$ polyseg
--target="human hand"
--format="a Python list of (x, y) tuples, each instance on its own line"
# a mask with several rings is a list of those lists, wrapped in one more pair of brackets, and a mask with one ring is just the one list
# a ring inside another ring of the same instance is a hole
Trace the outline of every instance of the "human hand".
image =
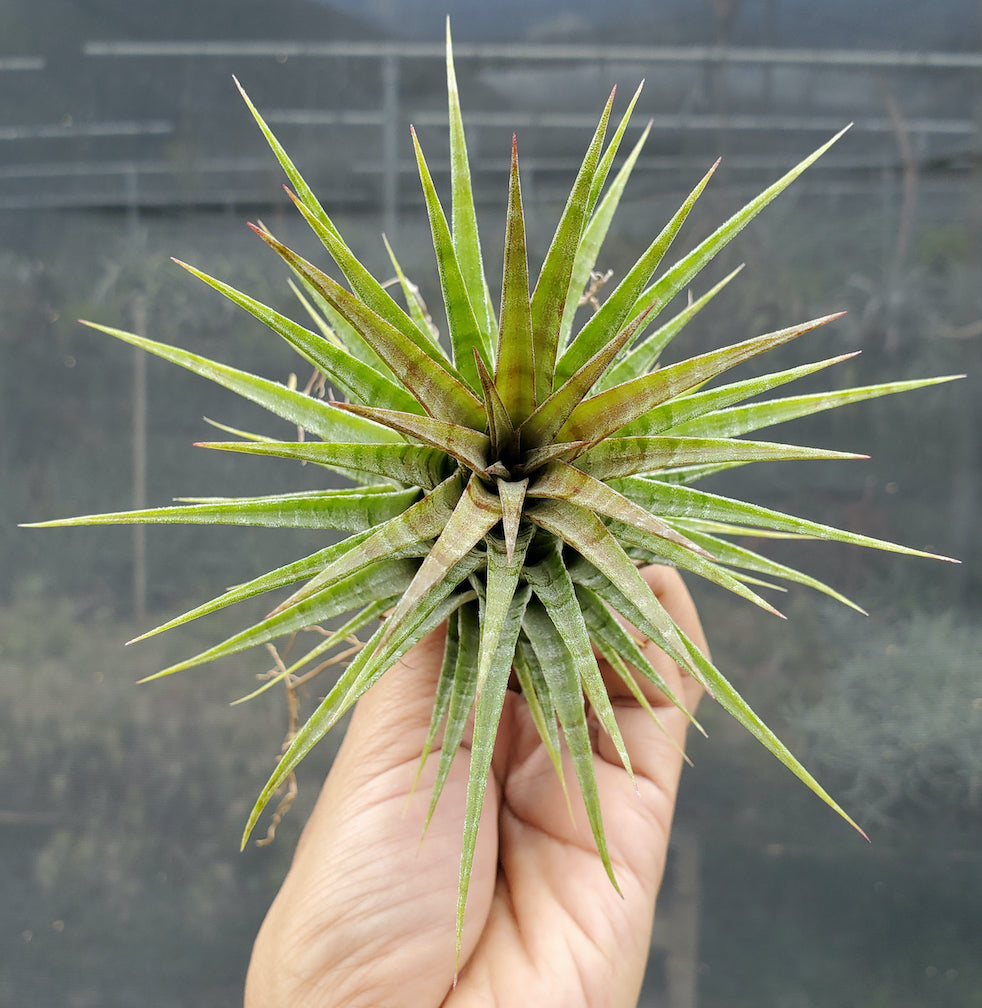
[[(593, 724), (594, 765), (611, 860), (623, 897), (612, 888), (597, 852), (582, 803), (573, 795), (574, 816), (522, 698), (509, 691), (501, 717), (470, 883), (457, 982), (454, 987), (456, 899), (469, 754), (458, 754), (426, 834), (422, 836), (437, 760), (432, 757), (413, 791), (444, 649), (441, 630), (422, 640), (357, 703), (346, 736), (298, 846), (294, 862), (256, 940), (246, 986), (246, 1008), (383, 1008), (465, 1008), (472, 1005), (607, 1008), (636, 1005), (647, 958), (656, 897), (662, 880), (688, 720), (641, 676), (638, 681), (661, 721), (663, 731), (601, 662), (618, 723), (635, 771), (636, 790), (608, 737)], [(652, 566), (642, 572), (662, 604), (694, 642), (707, 650), (697, 613), (676, 570)], [(690, 712), (699, 702), (701, 687), (651, 644), (646, 654)], [(566, 759), (566, 778), (576, 779)]]

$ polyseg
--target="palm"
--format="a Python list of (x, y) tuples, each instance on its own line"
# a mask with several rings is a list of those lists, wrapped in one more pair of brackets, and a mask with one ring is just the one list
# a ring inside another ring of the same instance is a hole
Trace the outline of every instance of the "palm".
[[(669, 735), (662, 732), (632, 698), (612, 695), (635, 768), (637, 791), (605, 737), (596, 733), (594, 763), (614, 869), (623, 897), (612, 888), (595, 847), (570, 765), (563, 766), (571, 797), (567, 799), (525, 705), (509, 694), (501, 720), (468, 897), (458, 982), (453, 988), (457, 867), (468, 766), (465, 752), (456, 761), (423, 842), (417, 843), (429, 804), (432, 764), (413, 788), (428, 721), (441, 641), (429, 638), (362, 700), (305, 836), (294, 867), (258, 941), (249, 989), (266, 977), (271, 953), (278, 959), (279, 981), (294, 984), (278, 1003), (264, 987), (264, 1003), (429, 1006), (456, 1008), (479, 1003), (604, 1006), (635, 1003), (646, 959), (654, 900), (661, 878), (681, 758), (676, 745), (684, 737), (685, 717), (649, 697)], [(698, 698), (698, 689), (688, 681), (680, 685), (690, 710)], [(660, 671), (678, 678), (678, 671), (667, 661)], [(676, 592), (681, 583), (653, 574)]]

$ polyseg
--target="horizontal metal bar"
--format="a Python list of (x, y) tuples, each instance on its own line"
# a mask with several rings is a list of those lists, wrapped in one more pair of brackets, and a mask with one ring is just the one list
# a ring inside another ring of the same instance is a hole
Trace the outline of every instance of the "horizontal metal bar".
[[(846, 124), (846, 119), (827, 116), (810, 116), (670, 113), (651, 116), (647, 119), (656, 130), (715, 131), (765, 130), (771, 132), (789, 131), (835, 133)], [(530, 128), (575, 128), (592, 129), (596, 124), (596, 116), (574, 113), (532, 113), (510, 110), (506, 112), (470, 112), (467, 117), (468, 126), (498, 127), (507, 129)], [(283, 109), (263, 113), (268, 123), (279, 125), (321, 126), (338, 125), (381, 127), (385, 119), (382, 112), (370, 110)], [(978, 130), (973, 120), (923, 118), (904, 119), (904, 127), (908, 132), (950, 135), (972, 135)], [(871, 117), (853, 122), (856, 132), (896, 133), (896, 125), (887, 117)], [(446, 126), (446, 112), (427, 110), (405, 116), (418, 126)]]
[(43, 70), (46, 65), (46, 61), (44, 57), (36, 56), (6, 56), (0, 58), (0, 72), (9, 71), (32, 71)]
[(32, 163), (0, 167), (0, 179), (61, 178), (132, 175), (172, 175), (180, 177), (190, 174), (261, 172), (276, 171), (276, 164), (267, 158), (205, 159), (193, 162), (186, 168), (177, 169), (173, 163), (159, 160), (129, 161), (75, 161), (67, 163)]
[(0, 141), (8, 141), (42, 139), (65, 139), (83, 137), (103, 137), (161, 135), (173, 133), (175, 128), (172, 122), (161, 120), (146, 120), (144, 121), (129, 121), (11, 126), (0, 127)]
[[(116, 189), (84, 194), (70, 193), (62, 194), (50, 193), (0, 197), (0, 211), (98, 209), (125, 210), (135, 204)], [(194, 198), (188, 198), (185, 193), (138, 194), (135, 206), (149, 208), (176, 209), (249, 205), (274, 207), (280, 204), (271, 200), (266, 190), (261, 191), (251, 188), (233, 192), (224, 189), (213, 192), (202, 192)], [(829, 181), (803, 188), (801, 193), (817, 199), (842, 196), (868, 196), (882, 192), (882, 181), (875, 178), (864, 180)], [(918, 188), (926, 198), (934, 194), (964, 200), (976, 191), (977, 185), (970, 177), (964, 177), (956, 186), (948, 179), (935, 183), (923, 179)], [(367, 208), (376, 215), (379, 211), (378, 199), (358, 198), (349, 204), (348, 209)], [(566, 186), (558, 186), (547, 195), (540, 194), (539, 200), (552, 199), (560, 202), (569, 191)], [(752, 183), (727, 186), (727, 192), (754, 194), (758, 191)], [(492, 199), (483, 188), (475, 195), (480, 206), (486, 201), (499, 204), (498, 194)], [(418, 205), (413, 202), (413, 207), (423, 212), (421, 196)]]
[[(893, 50), (704, 46), (654, 46), (539, 44), (478, 44), (454, 43), (454, 58), (498, 59), (535, 62), (552, 60), (585, 62), (600, 60), (610, 62), (714, 63), (878, 67), (971, 70), (982, 69), (982, 53), (941, 51), (915, 52)], [(442, 58), (445, 49), (441, 43), (411, 42), (314, 42), (297, 40), (267, 41), (108, 41), (94, 40), (83, 43), (83, 55), (94, 57), (244, 57), (272, 58), (309, 57), (319, 58), (356, 57), (376, 58), (393, 56), (414, 59)]]

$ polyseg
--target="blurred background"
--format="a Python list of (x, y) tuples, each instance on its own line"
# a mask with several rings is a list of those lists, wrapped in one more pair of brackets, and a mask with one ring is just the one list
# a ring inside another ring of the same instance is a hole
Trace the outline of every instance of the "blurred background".
[(42, 1008), (237, 1005), (250, 946), (333, 752), (325, 742), (300, 772), (300, 796), (271, 845), (237, 852), (241, 826), (278, 753), (289, 715), (281, 692), (230, 708), (272, 663), (266, 652), (138, 688), (134, 681), (247, 623), (238, 611), (124, 650), (122, 641), (232, 584), (324, 545), (309, 532), (190, 528), (22, 530), (19, 522), (168, 502), (173, 496), (252, 494), (317, 487), (320, 473), (276, 461), (213, 456), (191, 446), (213, 432), (202, 417), (283, 437), (290, 433), (220, 389), (76, 324), (79, 317), (138, 332), (280, 380), (308, 376), (263, 328), (169, 262), (173, 254), (302, 319), (279, 264), (244, 225), (260, 218), (289, 243), (324, 261), (281, 190), (282, 175), (231, 82), (239, 77), (363, 261), (389, 276), (382, 231), (433, 308), (439, 289), (407, 131), (414, 122), (440, 186), (447, 179), (443, 23), (449, 7), (485, 254), (492, 278), (500, 261), (510, 135), (518, 131), (533, 260), (543, 254), (594, 124), (613, 83), (623, 101), (646, 79), (627, 144), (654, 121), (600, 264), (617, 279), (719, 154), (725, 160), (675, 246), (679, 254), (848, 121), (854, 128), (714, 263), (696, 295), (742, 261), (748, 267), (672, 350), (684, 356), (837, 309), (850, 314), (776, 355), (775, 368), (861, 348), (863, 354), (822, 377), (836, 386), (958, 372), (967, 380), (796, 421), (786, 439), (870, 454), (870, 462), (751, 466), (720, 478), (715, 490), (962, 559), (959, 566), (812, 543), (773, 549), (858, 600), (869, 618), (798, 588), (779, 600), (787, 624), (694, 584), (717, 664), (873, 837), (868, 846), (732, 723), (705, 705), (710, 739), (694, 741), (642, 1004), (651, 1008), (971, 1008), (982, 1004), (982, 593), (978, 527), (982, 406), (982, 4), (977, 0), (503, 0), (497, 4), (427, 0), (221, 0), (134, 4), (123, 0), (0, 1), (0, 927), (0, 1006)]

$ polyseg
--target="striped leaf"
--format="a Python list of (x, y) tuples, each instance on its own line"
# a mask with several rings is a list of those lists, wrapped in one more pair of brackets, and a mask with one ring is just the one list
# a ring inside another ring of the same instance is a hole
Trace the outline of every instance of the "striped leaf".
[(180, 366), (218, 384), (259, 405), (285, 420), (326, 440), (369, 442), (401, 440), (384, 428), (362, 418), (340, 414), (323, 402), (277, 383), (228, 366), (190, 352), (117, 329), (82, 321), (86, 326), (112, 336)]
[(436, 360), (425, 351), (431, 347), (427, 340), (412, 340), (322, 272), (262, 230), (255, 228), (256, 232), (292, 267), (313, 285), (322, 295), (390, 365), (399, 374), (400, 379), (428, 413), (445, 419), (462, 418), (473, 424), (480, 424), (483, 414), (481, 404), (474, 394), (464, 386), (448, 362)]
[(656, 406), (713, 378), (725, 371), (761, 353), (774, 348), (839, 317), (838, 313), (764, 335), (713, 351), (665, 368), (601, 392), (580, 403), (557, 434), (560, 439), (570, 440), (580, 438), (598, 441), (644, 415)]
[(654, 435), (667, 431), (678, 432), (678, 428), (691, 419), (705, 415), (769, 391), (775, 388), (856, 356), (859, 351), (761, 376), (735, 382), (709, 389), (704, 389), (677, 397), (657, 406), (636, 420), (620, 429), (618, 433), (623, 436)]
[[(674, 216), (653, 241), (610, 296), (586, 324), (557, 363), (554, 382), (558, 384), (575, 371), (609, 339), (609, 334), (617, 331), (631, 321), (635, 303), (683, 224), (691, 209), (714, 173), (719, 162), (717, 161), (688, 196)], [(649, 308), (664, 304), (656, 296), (649, 301)]]
[(576, 468), (600, 480), (608, 479), (703, 463), (833, 459), (857, 459), (869, 457), (864, 455), (769, 442), (744, 441), (724, 437), (712, 438), (655, 436), (651, 437), (609, 437), (575, 459)]
[(514, 425), (520, 424), (534, 411), (536, 403), (535, 371), (536, 359), (533, 344), (526, 241), (518, 167), (517, 142), (513, 136), (509, 197), (506, 221), (500, 319), (495, 376), (496, 387)]
[[(374, 683), (389, 666), (377, 657), (376, 644), (388, 624), (384, 624), (342, 673), (332, 689), (298, 732), (261, 792), (246, 823), (241, 843), (244, 848), (261, 814), (272, 797), (315, 745)], [(404, 621), (402, 631), (383, 655), (392, 665), (417, 642), (447, 619), (457, 608), (474, 597), (473, 593), (455, 594), (448, 593), (427, 611), (418, 613), (413, 621)]]
[(965, 376), (951, 375), (927, 379), (894, 382), (785, 398), (721, 410), (673, 427), (673, 432), (711, 437), (730, 437), (826, 410), (883, 396), (948, 382)]
[(282, 337), (314, 367), (320, 371), (338, 388), (361, 401), (382, 405), (388, 408), (419, 412), (420, 408), (415, 398), (404, 389), (334, 343), (314, 333), (251, 297), (179, 260), (173, 261), (241, 307)]
[(627, 477), (613, 482), (625, 495), (640, 503), (642, 507), (655, 511), (667, 518), (695, 518), (761, 527), (903, 554), (957, 562), (949, 558), (789, 515), (759, 506), (687, 487), (664, 484), (657, 480), (643, 477)]
[(453, 244), (468, 298), (475, 315), (485, 347), (490, 345), (490, 336), (494, 329), (494, 315), (484, 275), (475, 205), (473, 196), (465, 135), (453, 58), (449, 22), (448, 18), (446, 28), (446, 64), (452, 200), (452, 232)]
[(81, 516), (32, 524), (27, 527), (133, 524), (218, 524), (359, 531), (380, 523), (400, 513), (419, 496), (416, 488), (394, 490), (391, 486), (383, 486), (248, 498), (206, 499), (194, 504)]
[(594, 713), (613, 744), (628, 775), (633, 779), (633, 772), (630, 759), (616, 720), (595, 656), (589, 632), (570, 577), (558, 550), (551, 550), (537, 563), (527, 567), (525, 573), (526, 580), (552, 620), (573, 662), (580, 684), (580, 690), (586, 697)]
[(544, 402), (552, 392), (560, 329), (568, 300), (579, 297), (579, 292), (570, 293), (570, 284), (575, 257), (586, 218), (593, 181), (614, 97), (612, 92), (578, 173), (537, 280), (531, 299), (531, 315), (533, 339), (535, 350), (535, 398), (538, 403)]
[(260, 441), (256, 442), (198, 442), (196, 446), (210, 449), (293, 459), (336, 469), (354, 470), (386, 478), (393, 482), (428, 489), (434, 488), (448, 476), (449, 461), (445, 453), (435, 448), (406, 444), (369, 444), (349, 443)]
[(334, 403), (338, 409), (372, 419), (385, 426), (437, 448), (475, 471), (486, 472), (490, 462), (490, 438), (485, 434), (469, 427), (435, 418), (346, 403)]
[(668, 321), (639, 342), (637, 346), (605, 374), (601, 380), (601, 388), (609, 388), (638, 377), (654, 369), (660, 354), (676, 335), (734, 278), (743, 270), (743, 263), (703, 295), (689, 304)]
[(514, 595), (500, 634), (498, 646), (492, 659), (475, 704), (473, 734), (467, 792), (465, 800), (465, 817), (459, 876), (456, 921), (456, 961), (459, 966), (464, 916), (480, 821), (497, 732), (511, 671), (516, 642), (522, 627), (530, 590), (526, 587)]
[(684, 289), (699, 272), (768, 205), (849, 130), (848, 125), (738, 211), (640, 295), (635, 304), (635, 312), (640, 312), (655, 299), (666, 304), (677, 294)]
[(350, 576), (323, 589), (301, 602), (264, 619), (249, 628), (198, 654), (164, 669), (148, 678), (153, 679), (167, 676), (202, 664), (209, 663), (331, 619), (341, 613), (375, 604), (380, 597), (393, 597), (410, 585), (417, 566), (414, 562), (404, 560), (392, 561), (386, 560), (362, 569)]
[(418, 170), (428, 214), (446, 311), (454, 365), (473, 393), (479, 389), (478, 377), (475, 369), (472, 350), (477, 347), (488, 360), (490, 356), (490, 342), (488, 334), (478, 324), (457, 256), (450, 230), (415, 131), (411, 130)]
[(305, 558), (283, 566), (240, 585), (234, 586), (219, 596), (188, 611), (132, 639), (128, 644), (135, 643), (203, 616), (210, 614), (235, 603), (281, 588), (313, 576), (340, 556), (354, 549), (373, 532), (370, 528), (348, 537), (341, 542), (318, 551)]
[(578, 246), (561, 326), (559, 346), (562, 353), (568, 346), (579, 303), (597, 264), (597, 259), (633, 168), (651, 129), (650, 121), (643, 129), (640, 136), (618, 171), (598, 207), (597, 202), (603, 182), (606, 177), (637, 101), (641, 94), (642, 83), (634, 94), (598, 165), (590, 195), (590, 206), (596, 208), (590, 215)]
[(571, 758), (595, 843), (608, 876), (616, 891), (620, 893), (611, 862), (605, 836), (593, 760), (594, 755), (582, 699), (583, 689), (576, 665), (554, 620), (538, 600), (531, 600), (526, 610), (523, 625), (549, 690)]

